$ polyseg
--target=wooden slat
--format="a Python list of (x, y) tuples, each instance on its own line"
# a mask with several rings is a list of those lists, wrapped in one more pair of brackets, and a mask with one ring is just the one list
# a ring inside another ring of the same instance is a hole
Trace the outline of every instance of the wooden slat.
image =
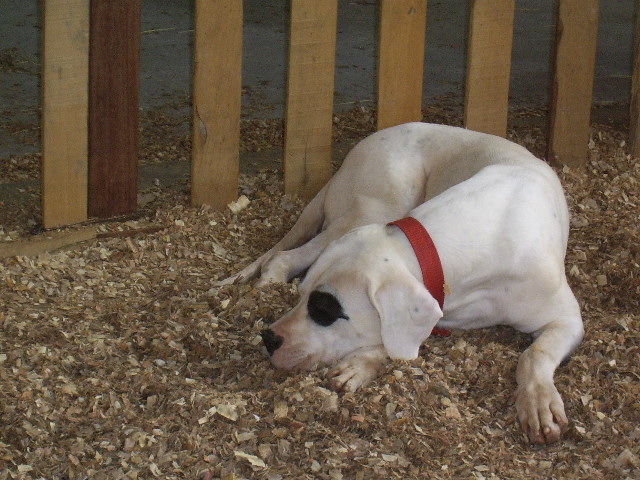
[(322, 187), (331, 176), (331, 150), (337, 14), (337, 0), (291, 0), (291, 21), (285, 143), (285, 191), (290, 194), (296, 194), (308, 199), (313, 197)]
[(191, 175), (192, 187), (191, 196), (193, 205), (209, 204), (220, 210), (237, 198), (238, 186), (241, 97), (243, 13), (242, 0), (195, 0), (195, 65), (193, 95), (194, 122), (193, 127), (193, 151)]
[(464, 122), (466, 128), (505, 137), (507, 129), (508, 103), (510, 76), (515, 0), (473, 0), (471, 10), (466, 78)]
[(424, 59), (427, 11), (427, 0), (382, 0), (380, 10), (378, 81), (378, 113), (377, 128), (380, 129), (407, 122), (422, 120), (422, 99), (424, 70)]
[(550, 127), (547, 159), (554, 164), (563, 164), (575, 167), (584, 164), (587, 160), (588, 143), (590, 132), (590, 118), (592, 102), (599, 9), (599, 0), (560, 0), (559, 4), (556, 34), (556, 48), (550, 111)]
[(91, 25), (89, 115), (89, 216), (107, 217), (135, 212), (137, 202), (137, 185), (139, 142), (140, 43), (141, 0), (91, 0)]
[(633, 61), (632, 80), (630, 100), (630, 129), (629, 134), (631, 153), (634, 157), (640, 157), (640, 1), (636, 0), (635, 5), (635, 25), (634, 40)]
[(78, 230), (61, 232), (50, 232), (23, 241), (7, 242), (8, 243), (0, 242), (0, 258), (5, 258), (17, 256), (35, 256), (42, 253), (54, 251), (62, 248), (66, 248), (79, 243), (95, 239), (96, 237), (96, 227), (85, 227)]
[(43, 23), (42, 50), (43, 60), (42, 83), (42, 203), (43, 224), (46, 229), (82, 221), (87, 219), (87, 147), (89, 20), (89, 0), (49, 0), (43, 3)]

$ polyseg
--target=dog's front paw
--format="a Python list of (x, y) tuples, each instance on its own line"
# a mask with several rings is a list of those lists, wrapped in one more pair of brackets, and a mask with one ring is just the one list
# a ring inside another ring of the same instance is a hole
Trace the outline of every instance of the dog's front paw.
[(543, 444), (549, 444), (558, 441), (568, 426), (568, 420), (565, 413), (563, 401), (553, 383), (539, 383), (533, 382), (519, 387), (516, 394), (516, 408), (518, 419), (522, 428), (532, 443)]
[(345, 357), (329, 372), (330, 384), (333, 389), (352, 392), (365, 385), (375, 378), (380, 367), (386, 358), (386, 352), (382, 346), (375, 346), (361, 349)]
[(340, 362), (336, 367), (329, 372), (331, 386), (334, 390), (352, 392), (365, 385), (371, 381), (376, 375), (376, 369), (371, 369), (359, 362), (353, 362), (349, 360)]

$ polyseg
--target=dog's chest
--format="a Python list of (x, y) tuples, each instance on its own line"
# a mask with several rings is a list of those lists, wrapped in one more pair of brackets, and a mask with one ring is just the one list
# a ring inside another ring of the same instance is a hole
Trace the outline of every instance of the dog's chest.
[(443, 310), (444, 316), (438, 323), (438, 327), (458, 329), (476, 329), (509, 323), (509, 314), (507, 305), (509, 293), (508, 288), (501, 288), (482, 289), (471, 292), (453, 292), (446, 296)]

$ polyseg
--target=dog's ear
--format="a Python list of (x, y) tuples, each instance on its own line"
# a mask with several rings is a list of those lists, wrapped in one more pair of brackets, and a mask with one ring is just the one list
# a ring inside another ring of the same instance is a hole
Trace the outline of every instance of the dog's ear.
[(430, 334), (436, 324), (443, 314), (437, 302), (424, 286), (407, 271), (400, 271), (391, 275), (387, 275), (379, 282), (375, 282), (370, 285), (369, 295), (372, 303), (378, 312), (381, 322), (381, 334), (384, 346), (390, 358), (407, 360), (417, 358), (420, 345)]

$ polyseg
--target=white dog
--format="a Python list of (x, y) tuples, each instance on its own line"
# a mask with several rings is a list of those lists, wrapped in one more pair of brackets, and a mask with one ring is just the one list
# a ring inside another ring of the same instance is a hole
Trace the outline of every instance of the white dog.
[[(566, 281), (564, 263), (568, 234), (568, 210), (561, 186), (553, 170), (522, 147), (501, 138), (453, 127), (414, 123), (383, 130), (362, 141), (350, 153), (339, 171), (307, 207), (294, 227), (276, 246), (238, 275), (247, 279), (262, 270), (261, 283), (287, 280), (311, 266), (300, 286), (300, 303), (262, 334), (273, 365), (285, 369), (308, 368), (317, 363), (339, 363), (331, 373), (333, 387), (352, 391), (372, 380), (385, 359), (416, 359), (420, 345), (435, 327), (469, 329), (502, 324), (533, 335), (535, 341), (521, 356), (516, 373), (517, 384), (516, 406), (519, 422), (533, 443), (557, 442), (568, 423), (563, 403), (553, 381), (554, 370), (577, 346), (584, 335), (579, 306)], [(386, 223), (409, 214), (410, 219), (391, 226)], [(280, 251), (308, 240), (304, 245), (289, 251)]]

